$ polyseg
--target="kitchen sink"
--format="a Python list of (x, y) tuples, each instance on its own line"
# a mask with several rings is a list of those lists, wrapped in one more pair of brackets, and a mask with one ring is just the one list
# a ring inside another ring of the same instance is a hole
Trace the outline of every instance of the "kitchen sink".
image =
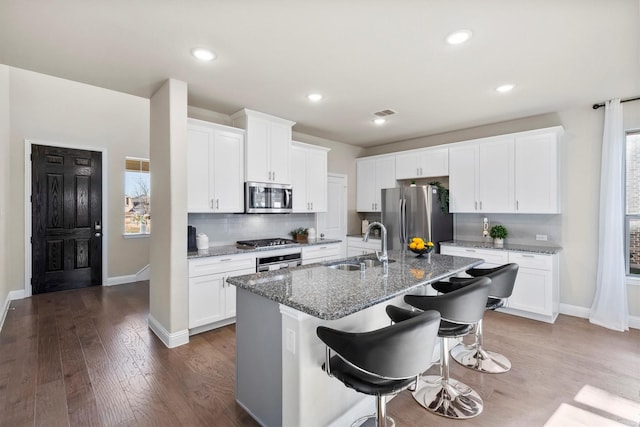
[[(366, 268), (382, 266), (382, 262), (376, 258), (368, 257), (358, 257), (358, 258), (336, 261), (323, 264), (329, 268), (347, 271), (353, 271), (360, 270), (360, 264), (364, 263)], [(388, 262), (391, 263), (395, 262), (395, 260), (389, 258)]]
[(349, 271), (353, 271), (360, 270), (360, 266), (355, 264), (344, 263), (341, 263), (337, 264), (329, 265), (326, 267), (339, 270)]

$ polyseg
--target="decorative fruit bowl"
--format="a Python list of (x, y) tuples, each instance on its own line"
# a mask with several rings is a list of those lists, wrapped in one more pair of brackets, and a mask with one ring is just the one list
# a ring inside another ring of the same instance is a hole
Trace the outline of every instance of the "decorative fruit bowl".
[(433, 242), (429, 241), (424, 242), (424, 239), (417, 237), (415, 237), (410, 240), (410, 242), (408, 246), (409, 250), (414, 253), (418, 254), (418, 257), (422, 256), (431, 252), (434, 248)]

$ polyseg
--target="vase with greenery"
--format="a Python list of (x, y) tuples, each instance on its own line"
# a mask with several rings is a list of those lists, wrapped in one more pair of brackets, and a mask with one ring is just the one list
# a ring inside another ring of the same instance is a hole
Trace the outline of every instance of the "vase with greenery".
[(291, 231), (290, 234), (293, 238), (295, 240), (299, 242), (306, 242), (307, 240), (308, 233), (308, 229), (303, 227), (299, 227)]
[(490, 234), (489, 232), (490, 237), (494, 239), (494, 245), (498, 247), (502, 247), (504, 243), (504, 239), (508, 236), (508, 232), (506, 228), (504, 226), (500, 225), (494, 225), (490, 230)]

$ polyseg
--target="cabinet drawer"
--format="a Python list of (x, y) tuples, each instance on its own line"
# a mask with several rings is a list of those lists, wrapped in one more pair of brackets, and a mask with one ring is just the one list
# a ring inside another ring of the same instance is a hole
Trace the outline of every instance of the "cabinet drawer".
[(303, 261), (308, 259), (319, 258), (332, 257), (340, 255), (340, 248), (339, 244), (327, 244), (323, 245), (317, 245), (305, 247), (302, 248), (302, 255)]
[(445, 255), (458, 256), (472, 258), (481, 258), (488, 264), (502, 265), (509, 262), (509, 256), (508, 252), (500, 250), (492, 250), (460, 247), (442, 246), (441, 249), (441, 253)]
[(255, 271), (256, 265), (256, 260), (255, 256), (239, 255), (230, 255), (226, 256), (218, 256), (189, 260), (189, 277), (196, 277), (206, 275), (228, 272), (245, 269), (251, 269)]
[(530, 254), (526, 253), (510, 252), (509, 255), (509, 262), (513, 263), (517, 263), (521, 268), (529, 268), (545, 270), (551, 270), (553, 265), (552, 256), (550, 255)]

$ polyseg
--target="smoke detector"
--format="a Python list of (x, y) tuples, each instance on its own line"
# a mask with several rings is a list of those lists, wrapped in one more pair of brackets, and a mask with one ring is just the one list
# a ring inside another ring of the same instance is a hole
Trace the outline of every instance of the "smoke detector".
[(397, 114), (397, 112), (393, 110), (389, 109), (385, 109), (374, 113), (372, 114), (378, 117), (386, 117), (392, 115)]

